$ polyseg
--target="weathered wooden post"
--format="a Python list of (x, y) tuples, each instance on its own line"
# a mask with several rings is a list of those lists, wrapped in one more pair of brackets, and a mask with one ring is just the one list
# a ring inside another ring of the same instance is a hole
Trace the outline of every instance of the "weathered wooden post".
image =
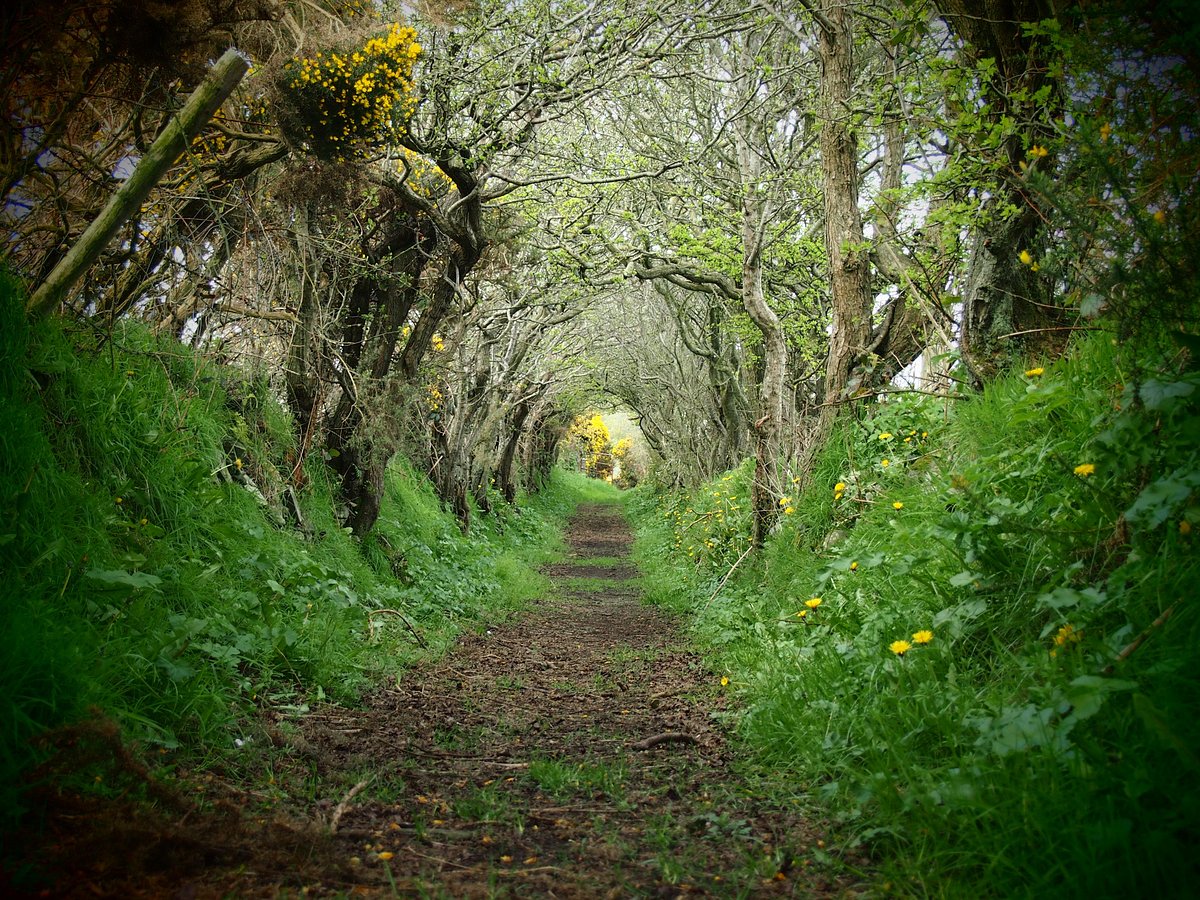
[(61, 301), (100, 254), (120, 228), (141, 205), (154, 187), (187, 149), (195, 136), (235, 88), (250, 67), (249, 60), (237, 50), (231, 49), (223, 54), (203, 81), (193, 92), (177, 116), (172, 117), (126, 181), (121, 185), (105, 207), (30, 298), (27, 308), (31, 317), (36, 318), (46, 315)]

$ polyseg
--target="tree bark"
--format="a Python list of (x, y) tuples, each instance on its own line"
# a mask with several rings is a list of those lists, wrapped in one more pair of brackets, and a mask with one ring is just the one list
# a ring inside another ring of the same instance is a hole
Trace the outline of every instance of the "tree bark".
[(830, 274), (832, 321), (824, 390), (824, 403), (810, 447), (820, 446), (830, 431), (848, 389), (851, 367), (866, 343), (870, 331), (872, 307), (869, 262), (858, 203), (857, 139), (850, 120), (853, 79), (853, 29), (851, 15), (842, 0), (822, 0), (819, 51), (821, 62), (820, 102), (821, 122), (819, 141), (824, 188), (825, 242)]
[(1028, 143), (1049, 143), (1051, 112), (1061, 100), (1057, 93), (1034, 109), (1030, 100), (1013, 99), (1019, 95), (1032, 98), (1047, 80), (1047, 61), (1022, 24), (1055, 17), (1051, 0), (985, 0), (982, 4), (960, 0), (941, 0), (936, 4), (943, 19), (967, 45), (963, 53), (971, 60), (991, 58), (999, 71), (986, 90), (987, 114), (996, 125), (1005, 117), (1032, 122), (1027, 133), (1013, 133), (997, 151), (994, 161), (1000, 182), (990, 203), (993, 208), (1010, 203), (1020, 211), (975, 236), (964, 292), (960, 344), (963, 360), (978, 387), (1020, 358), (1032, 352), (1058, 354), (1068, 333), (1056, 328), (1062, 324), (1064, 311), (1052, 303), (1053, 290), (1046, 278), (1018, 260), (1020, 252), (1029, 251), (1035, 258), (1044, 239), (1046, 215), (1022, 188), (1019, 174)]

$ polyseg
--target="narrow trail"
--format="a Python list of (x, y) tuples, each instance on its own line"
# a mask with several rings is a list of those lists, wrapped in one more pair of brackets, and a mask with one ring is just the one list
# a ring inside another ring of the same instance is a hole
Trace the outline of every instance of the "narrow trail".
[(452, 897), (490, 896), (557, 897), (839, 895), (849, 888), (812, 860), (825, 841), (797, 810), (760, 797), (734, 774), (726, 741), (717, 717), (724, 705), (717, 677), (683, 647), (676, 622), (641, 601), (636, 568), (627, 560), (632, 536), (618, 507), (593, 505), (581, 507), (568, 530), (569, 560), (546, 568), (555, 583), (553, 597), (509, 625), (464, 640), (445, 659), (427, 669), (410, 672), (367, 713), (332, 713), (326, 727), (354, 735), (341, 764), (350, 768), (390, 762), (396, 798), (355, 804), (339, 821), (338, 836), (362, 868), (393, 879), (399, 892)]
[(569, 557), (544, 569), (554, 583), (551, 596), (505, 625), (463, 638), (442, 660), (408, 671), (362, 709), (322, 706), (279, 726), (287, 754), (274, 760), (271, 778), (285, 802), (229, 789), (207, 775), (208, 812), (155, 823), (136, 817), (86, 836), (59, 829), (67, 871), (53, 896), (200, 897), (389, 896), (418, 897), (845, 897), (859, 894), (847, 868), (827, 854), (824, 834), (794, 799), (770, 797), (734, 766), (724, 727), (725, 696), (717, 676), (684, 646), (677, 621), (643, 603), (629, 553), (632, 535), (618, 506), (581, 506), (568, 529)]

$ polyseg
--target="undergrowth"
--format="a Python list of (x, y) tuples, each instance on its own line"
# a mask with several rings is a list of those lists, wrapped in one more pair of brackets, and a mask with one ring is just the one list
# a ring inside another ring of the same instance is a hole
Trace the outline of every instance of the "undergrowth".
[[(17, 286), (6, 277), (0, 287), (0, 554), (4, 598), (0, 606), (0, 773), (2, 831), (16, 824), (27, 803), (25, 775), (37, 761), (36, 735), (100, 712), (120, 725), (123, 739), (195, 767), (237, 751), (260, 708), (294, 708), (325, 698), (352, 704), (381, 677), (446, 647), (460, 628), (484, 618), (501, 617), (533, 596), (544, 583), (533, 567), (556, 553), (556, 534), (580, 494), (580, 485), (560, 473), (545, 491), (481, 517), (468, 538), (438, 503), (427, 480), (399, 458), (389, 472), (379, 526), (361, 545), (340, 527), (326, 467), (310, 454), (299, 466), (290, 417), (272, 393), (265, 374), (222, 367), (133, 326), (102, 334), (52, 321), (28, 325)], [(105, 788), (81, 772), (90, 789)]]
[(1200, 837), (1200, 735), (1195, 586), (1199, 583), (1200, 373), (1165, 360), (1134, 381), (1108, 338), (1096, 338), (1054, 365), (1012, 373), (973, 398), (905, 397), (867, 407), (828, 443), (816, 464), (811, 489), (781, 498), (781, 525), (761, 554), (747, 557), (720, 588), (746, 543), (748, 525), (737, 498), (748, 496), (748, 464), (686, 495), (640, 488), (628, 504), (639, 524), (638, 554), (654, 600), (691, 613), (698, 633), (742, 705), (741, 730), (762, 761), (829, 804), (855, 839), (871, 845), (883, 868), (879, 887), (907, 896), (1185, 896), (1200, 876), (1193, 848)]

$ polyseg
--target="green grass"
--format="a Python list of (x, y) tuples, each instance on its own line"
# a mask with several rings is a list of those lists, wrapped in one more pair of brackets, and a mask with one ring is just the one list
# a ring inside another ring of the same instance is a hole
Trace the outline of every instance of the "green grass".
[[(730, 496), (744, 496), (745, 466), (685, 496), (638, 490), (630, 502), (640, 533), (636, 551), (651, 599), (692, 614), (697, 634), (743, 706), (739, 725), (749, 745), (782, 779), (804, 784), (876, 853), (891, 889), (912, 896), (1184, 896), (1199, 874), (1189, 846), (1200, 836), (1199, 667), (1194, 650), (1199, 620), (1190, 600), (1200, 576), (1195, 486), (1200, 484), (1200, 376), (1166, 368), (1135, 397), (1107, 339), (1083, 344), (1039, 377), (1013, 373), (974, 398), (939, 402), (921, 398), (876, 405), (860, 422), (847, 422), (818, 458), (811, 489), (790, 499), (793, 510), (758, 558), (746, 560), (713, 601), (707, 601), (744, 543), (744, 534), (727, 535)], [(889, 649), (898, 640), (913, 645), (902, 656)], [(1135, 651), (1119, 656), (1142, 634), (1148, 635)], [(926, 629), (934, 636), (926, 645), (913, 638)]]
[(602, 797), (619, 802), (624, 796), (624, 785), (627, 774), (624, 763), (619, 761), (599, 761), (588, 763), (569, 763), (554, 759), (535, 759), (530, 762), (527, 777), (543, 791), (557, 799), (564, 800), (574, 797), (596, 798)]
[[(119, 723), (124, 738), (196, 764), (236, 757), (235, 748), (259, 706), (300, 709), (313, 700), (354, 703), (381, 677), (447, 647), (461, 629), (507, 616), (547, 588), (535, 566), (562, 555), (561, 526), (579, 499), (612, 498), (612, 488), (558, 472), (543, 491), (491, 516), (479, 516), (469, 537), (442, 508), (427, 481), (400, 457), (389, 471), (379, 526), (359, 544), (340, 525), (327, 468), (311, 455), (298, 471), (292, 425), (262, 372), (226, 369), (134, 327), (119, 327), (110, 335), (68, 330), (60, 321), (27, 325), (19, 289), (7, 278), (0, 286), (0, 515), (0, 554), (5, 596), (0, 608), (0, 788), (5, 830), (23, 815), (22, 774), (41, 757), (31, 739), (45, 730), (83, 718), (92, 706)], [(286, 520), (282, 497), (294, 483), (307, 533)], [(421, 648), (406, 621), (430, 647)]]

